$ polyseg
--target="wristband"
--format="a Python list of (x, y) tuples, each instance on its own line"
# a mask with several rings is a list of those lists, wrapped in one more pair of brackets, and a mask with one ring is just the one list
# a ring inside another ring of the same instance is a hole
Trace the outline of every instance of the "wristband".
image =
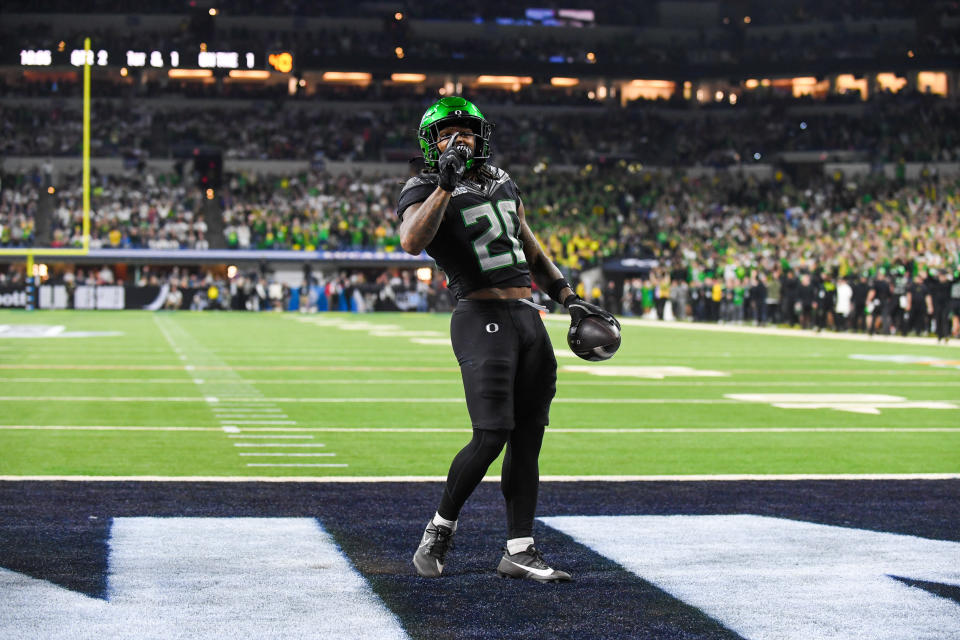
[(562, 277), (555, 280), (548, 285), (546, 292), (551, 299), (557, 302), (562, 302), (560, 299), (560, 293), (565, 288), (572, 288), (569, 283), (565, 278)]

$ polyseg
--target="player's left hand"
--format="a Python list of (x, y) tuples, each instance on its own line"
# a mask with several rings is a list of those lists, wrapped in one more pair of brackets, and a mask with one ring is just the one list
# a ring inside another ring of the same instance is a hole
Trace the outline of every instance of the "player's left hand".
[(578, 296), (570, 295), (564, 304), (571, 316), (571, 321), (573, 325), (578, 324), (581, 319), (588, 315), (597, 315), (610, 322), (620, 329), (621, 325), (613, 315), (604, 309), (598, 306), (588, 302)]
[(456, 139), (459, 134), (454, 134), (444, 152), (440, 155), (438, 163), (439, 173), (439, 185), (441, 189), (451, 192), (455, 189), (463, 175), (467, 161), (471, 154), (469, 147), (464, 144), (456, 145)]

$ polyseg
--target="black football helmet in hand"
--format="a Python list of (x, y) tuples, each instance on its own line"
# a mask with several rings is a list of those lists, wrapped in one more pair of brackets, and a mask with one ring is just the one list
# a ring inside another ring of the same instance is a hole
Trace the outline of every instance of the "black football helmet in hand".
[(568, 345), (578, 357), (591, 361), (600, 361), (610, 359), (619, 348), (621, 343), (621, 326), (615, 317), (607, 311), (572, 294), (563, 303), (571, 315), (571, 323), (567, 336)]

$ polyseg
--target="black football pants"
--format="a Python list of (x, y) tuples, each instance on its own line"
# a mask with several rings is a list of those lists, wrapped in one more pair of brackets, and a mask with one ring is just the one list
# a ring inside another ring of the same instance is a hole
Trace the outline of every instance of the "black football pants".
[(551, 343), (537, 309), (520, 300), (500, 301), (460, 300), (451, 320), (451, 341), (460, 366), (468, 408), (474, 429), (472, 439), (456, 456), (452, 462), (438, 512), (444, 519), (455, 520), (464, 504), (506, 445), (502, 471), (501, 487), (506, 503), (508, 532), (510, 538), (531, 536), (537, 500), (539, 479), (538, 458), (555, 388), (557, 366)]

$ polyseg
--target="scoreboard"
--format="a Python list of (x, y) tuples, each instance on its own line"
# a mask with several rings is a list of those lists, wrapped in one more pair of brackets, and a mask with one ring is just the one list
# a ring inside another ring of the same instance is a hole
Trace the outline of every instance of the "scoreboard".
[(68, 66), (81, 67), (85, 65), (104, 67), (114, 67), (167, 69), (188, 68), (238, 70), (263, 70), (289, 73), (293, 67), (293, 55), (287, 51), (256, 52), (252, 51), (211, 51), (202, 46), (194, 50), (169, 50), (149, 49), (116, 51), (108, 49), (23, 49), (19, 51), (19, 63), (21, 67), (59, 67)]

